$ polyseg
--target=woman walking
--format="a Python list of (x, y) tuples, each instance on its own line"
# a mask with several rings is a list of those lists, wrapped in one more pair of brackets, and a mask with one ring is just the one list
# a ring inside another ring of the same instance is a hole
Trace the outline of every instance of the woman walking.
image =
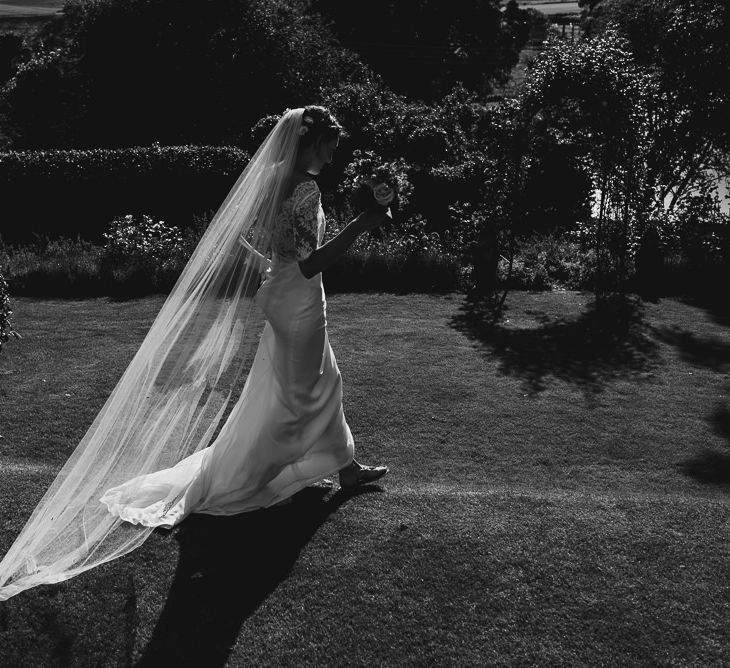
[[(210, 224), (124, 375), (0, 564), (0, 601), (37, 584), (61, 581), (139, 547), (155, 526), (172, 527), (194, 512), (227, 515), (275, 505), (314, 481), (337, 473), (344, 490), (381, 478), (388, 468), (363, 466), (354, 459), (354, 442), (343, 413), (341, 376), (327, 335), (326, 305), (321, 272), (346, 250), (360, 233), (373, 229), (388, 219), (385, 213), (369, 211), (359, 215), (326, 244), (322, 244), (325, 220), (315, 176), (331, 161), (343, 128), (326, 108), (313, 106), (286, 111), (253, 157)], [(251, 359), (258, 309), (265, 315), (263, 330)], [(223, 419), (239, 378), (246, 381), (227, 418)]]

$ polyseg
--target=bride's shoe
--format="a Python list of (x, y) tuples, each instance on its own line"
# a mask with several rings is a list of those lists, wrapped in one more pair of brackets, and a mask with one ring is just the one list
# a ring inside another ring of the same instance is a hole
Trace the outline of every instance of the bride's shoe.
[(365, 466), (353, 461), (352, 465), (340, 471), (339, 476), (341, 489), (345, 491), (350, 491), (360, 486), (374, 482), (384, 476), (390, 469), (386, 466)]

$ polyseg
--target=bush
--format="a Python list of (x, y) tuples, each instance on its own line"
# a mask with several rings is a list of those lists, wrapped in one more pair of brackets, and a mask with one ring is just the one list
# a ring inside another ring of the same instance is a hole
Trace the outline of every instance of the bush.
[(592, 287), (595, 271), (595, 252), (591, 250), (582, 250), (580, 243), (551, 234), (546, 235), (534, 235), (517, 242), (518, 249), (513, 260), (512, 273), (508, 276), (508, 261), (504, 258), (500, 260), (500, 278), (512, 289), (544, 290), (559, 289), (588, 289)]
[[(72, 297), (107, 295), (126, 297), (168, 292), (176, 281), (215, 213), (211, 210), (194, 218), (195, 224), (183, 233), (161, 221), (156, 222), (149, 216), (123, 216), (110, 223), (104, 247), (80, 239), (38, 239), (34, 245), (0, 247), (0, 266), (5, 269), (13, 292), (30, 296), (55, 296)], [(438, 234), (426, 232), (426, 222), (417, 215), (382, 233), (360, 235), (349, 251), (324, 273), (328, 288), (334, 291), (364, 290), (444, 292), (458, 289), (464, 280), (459, 257), (447, 249)], [(328, 219), (326, 241), (341, 229), (334, 216)]]
[(113, 260), (136, 261), (155, 268), (172, 266), (183, 251), (183, 238), (178, 228), (168, 226), (161, 220), (155, 223), (149, 215), (143, 215), (136, 220), (131, 213), (126, 216), (112, 220), (109, 226), (109, 231), (103, 234), (106, 243), (105, 247), (106, 255)]
[(104, 294), (99, 283), (99, 272), (103, 249), (77, 236), (76, 240), (63, 238), (52, 240), (45, 238), (38, 238), (35, 245), (30, 244), (14, 247), (10, 246), (5, 249), (3, 262), (14, 293), (29, 296), (71, 296)]
[(663, 212), (656, 222), (663, 252), (667, 255), (679, 256), (690, 268), (700, 269), (709, 265), (717, 266), (730, 264), (730, 215), (721, 213), (718, 200), (705, 193), (684, 198), (674, 210)]
[[(414, 292), (449, 292), (463, 288), (465, 281), (459, 256), (447, 250), (438, 234), (426, 231), (426, 222), (421, 216), (415, 216), (391, 228), (385, 227), (366, 235), (360, 235), (345, 255), (340, 258), (323, 273), (327, 290), (331, 292), (358, 291)], [(339, 233), (339, 226), (328, 220), (327, 239)]]
[(0, 272), (0, 353), (2, 350), (3, 344), (7, 342), (11, 336), (17, 338), (21, 337), (14, 331), (10, 317), (13, 313), (10, 307), (10, 299), (8, 283)]
[(130, 214), (113, 220), (109, 225), (109, 231), (103, 234), (105, 241), (101, 273), (110, 285), (128, 295), (132, 294), (152, 292), (165, 292), (172, 288), (189, 258), (183, 236), (177, 227), (167, 225), (161, 220), (155, 223), (150, 216), (145, 214), (136, 218)]
[(231, 146), (163, 146), (156, 144), (120, 149), (13, 151), (0, 153), (0, 188), (3, 192), (2, 215), (5, 220), (18, 222), (4, 229), (5, 243), (24, 243), (32, 241), (36, 234), (54, 237), (82, 235), (86, 239), (101, 242), (103, 227), (99, 223), (127, 211), (149, 212), (183, 227), (190, 225), (193, 212), (205, 210), (219, 204), (251, 157), (245, 151)]
[(131, 214), (112, 221), (105, 235), (105, 246), (100, 246), (78, 237), (74, 239), (62, 238), (51, 240), (46, 237), (36, 237), (36, 243), (4, 247), (0, 259), (15, 293), (30, 296), (57, 296), (70, 297), (107, 295), (126, 296), (162, 292), (170, 289), (185, 265), (201, 234), (200, 221), (183, 236), (177, 228), (167, 226), (161, 221), (155, 223), (149, 215), (143, 215), (135, 219)]

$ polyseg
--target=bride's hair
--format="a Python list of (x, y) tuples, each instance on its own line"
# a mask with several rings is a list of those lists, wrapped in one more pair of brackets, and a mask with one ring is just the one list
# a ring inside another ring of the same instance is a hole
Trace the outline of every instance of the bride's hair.
[(344, 129), (332, 113), (325, 107), (317, 105), (311, 105), (304, 108), (304, 112), (302, 116), (302, 125), (309, 129), (300, 137), (300, 150), (314, 143), (320, 135), (325, 141), (336, 137), (340, 137), (344, 138), (348, 136)]

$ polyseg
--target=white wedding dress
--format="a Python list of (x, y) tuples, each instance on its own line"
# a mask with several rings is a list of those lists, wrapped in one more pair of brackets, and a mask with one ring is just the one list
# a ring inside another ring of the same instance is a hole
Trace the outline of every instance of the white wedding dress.
[(255, 299), (266, 316), (266, 324), (243, 391), (213, 443), (169, 468), (130, 480), (105, 492), (101, 499), (111, 513), (128, 522), (153, 527), (173, 527), (191, 513), (229, 515), (273, 505), (311, 483), (335, 473), (353, 460), (354, 442), (343, 412), (341, 376), (327, 336), (326, 305), (321, 273), (307, 280), (297, 264), (323, 242), (325, 220), (317, 183), (310, 178), (298, 184), (290, 197), (283, 201), (272, 236), (273, 256)]

